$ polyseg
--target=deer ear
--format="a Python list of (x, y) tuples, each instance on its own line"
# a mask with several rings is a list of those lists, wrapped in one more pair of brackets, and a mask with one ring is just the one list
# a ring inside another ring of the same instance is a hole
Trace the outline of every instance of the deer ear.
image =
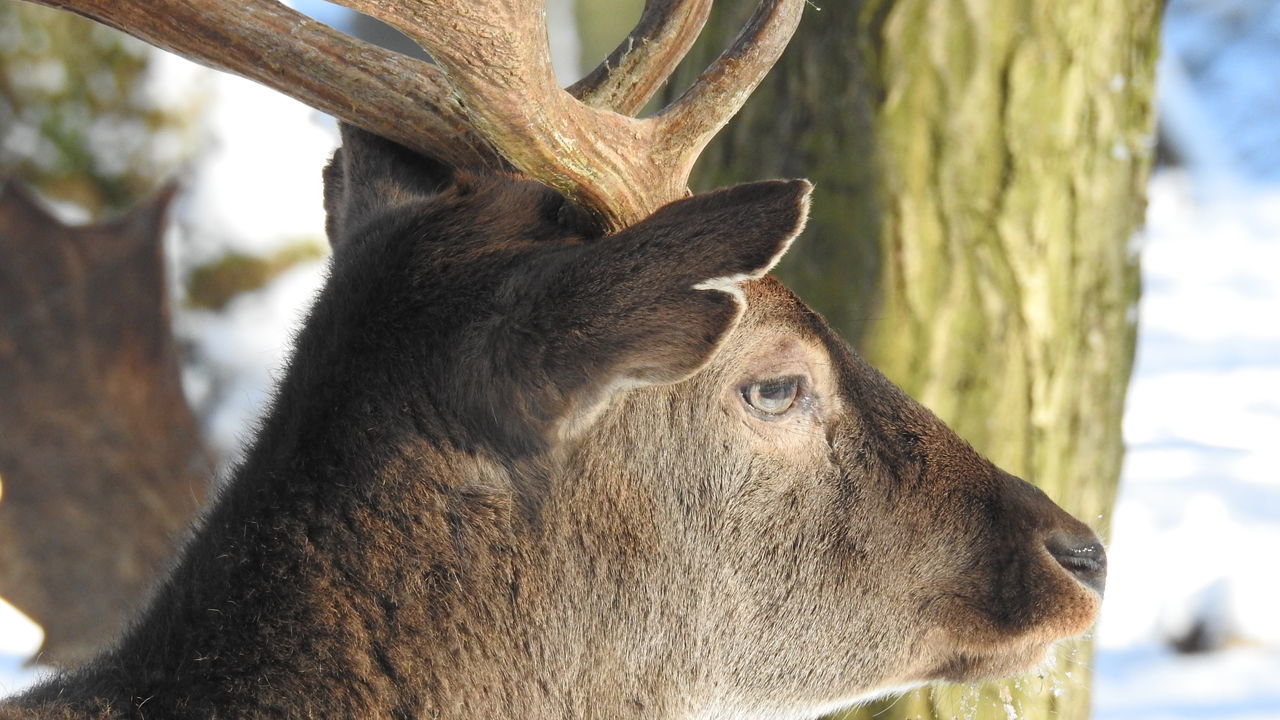
[(452, 170), (443, 164), (390, 141), (346, 123), (340, 123), (342, 142), (323, 172), (326, 231), (331, 244), (335, 249), (346, 242), (354, 230), (385, 211), (434, 195), (452, 180)]
[(812, 185), (803, 179), (744, 184), (671, 203), (625, 231), (594, 244), (583, 267), (599, 278), (592, 313), (598, 320), (601, 357), (612, 360), (606, 372), (625, 383), (671, 383), (687, 379), (707, 364), (741, 317), (746, 302), (740, 283), (761, 277), (773, 268), (804, 227)]
[[(518, 294), (534, 300), (514, 309), (502, 341), (509, 351), (501, 355), (540, 376), (525, 378), (523, 397), (527, 417), (535, 427), (590, 415), (618, 388), (683, 381), (704, 367), (714, 356), (745, 310), (745, 297), (738, 284), (766, 274), (778, 261), (805, 223), (811, 185), (804, 180), (749, 183), (671, 203), (643, 221), (615, 235), (556, 250), (539, 269), (533, 286)], [(535, 338), (525, 346), (520, 338)]]

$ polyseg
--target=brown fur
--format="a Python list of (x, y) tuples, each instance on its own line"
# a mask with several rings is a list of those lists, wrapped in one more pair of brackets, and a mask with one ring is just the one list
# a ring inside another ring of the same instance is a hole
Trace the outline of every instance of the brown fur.
[(89, 660), (100, 646), (115, 639), (134, 607), (145, 599), (155, 574), (170, 561), (179, 537), (197, 514), (211, 464), (201, 446), (198, 425), (182, 395), (177, 345), (170, 331), (162, 240), (172, 187), (117, 221), (72, 227), (59, 222), (15, 181), (0, 187), (0, 480), (0, 595), (42, 625), (45, 637), (38, 654), (40, 664), (66, 666)]
[[(765, 272), (803, 224), (808, 185), (798, 181), (750, 184), (676, 202), (617, 236), (597, 238), (563, 225), (564, 201), (533, 182), (438, 169), (381, 140), (348, 129), (340, 158), (326, 175), (335, 254), (331, 278), (299, 337), (293, 362), (256, 444), (134, 631), (108, 654), (17, 699), (8, 717), (421, 717), (627, 718), (807, 717), (892, 686), (942, 679), (969, 680), (1018, 671), (1037, 663), (1052, 642), (1084, 631), (1097, 612), (1101, 556), (1060, 562), (1045, 546), (1052, 532), (1083, 553), (1097, 540), (1034, 488), (996, 468), (852, 353), (811, 310)], [(770, 419), (746, 407), (742, 389), (778, 375), (807, 378), (793, 412)]]

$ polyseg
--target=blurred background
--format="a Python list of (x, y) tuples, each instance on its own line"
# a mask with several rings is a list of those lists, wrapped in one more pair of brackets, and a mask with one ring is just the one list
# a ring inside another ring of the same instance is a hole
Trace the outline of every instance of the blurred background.
[[(11, 386), (0, 385), (0, 477), (0, 543), (16, 549), (25, 537), (42, 537), (38, 556), (54, 544), (89, 567), (118, 563), (119, 589), (102, 591), (101, 599), (129, 607), (167, 551), (163, 541), (139, 542), (143, 516), (158, 518), (147, 532), (166, 540), (177, 534), (207, 493), (202, 477), (233, 464), (286, 358), (290, 336), (322, 281), (327, 256), (319, 174), (337, 140), (333, 120), (249, 81), (209, 71), (113, 33), (10, 0), (0, 0), (0, 174), (23, 182), (6, 188), (0, 209), (0, 240), (0, 310), (0, 372), (11, 372)], [(1163, 12), (1154, 99), (1158, 123), (1154, 131), (1103, 149), (1118, 162), (1134, 162), (1148, 198), (1145, 221), (1123, 249), (1121, 262), (1141, 265), (1141, 299), (1120, 313), (1137, 326), (1135, 365), (1123, 411), (1124, 458), (1118, 497), (1110, 511), (1108, 490), (1089, 519), (1110, 532), (1111, 572), (1092, 657), (1083, 649), (1064, 660), (1061, 673), (1092, 678), (1092, 717), (1114, 719), (1280, 720), (1280, 79), (1280, 4), (1271, 0), (1172, 0)], [(32, 618), (90, 592), (75, 574), (47, 581), (31, 559), (0, 568), (0, 690), (9, 693), (37, 679), (43, 666), (37, 651), (73, 658), (90, 651), (76, 639), (105, 631), (87, 617), (43, 630)], [(548, 6), (557, 71), (566, 82), (592, 66), (626, 31), (640, 4), (554, 0)], [(25, 498), (17, 477), (66, 460), (66, 450), (47, 437), (74, 427), (81, 447), (166, 458), (138, 468), (123, 456), (88, 489), (66, 484)], [(968, 717), (1041, 717), (1003, 690), (962, 696), (957, 704)], [(295, 7), (327, 23), (394, 44), (395, 34), (320, 0), (296, 0)], [(894, 312), (889, 302), (861, 314), (821, 308), (876, 359), (874, 320)], [(80, 338), (75, 363), (52, 355), (30, 359), (4, 343), (61, 343), (42, 323)], [(100, 316), (133, 317), (139, 312), (173, 333), (130, 334), (136, 327), (102, 329)], [(912, 386), (910, 372), (885, 371), (945, 416), (966, 404)], [(130, 362), (150, 357), (145, 392), (117, 370), (126, 335)], [(55, 285), (80, 309), (64, 315), (30, 299)], [(124, 388), (89, 432), (82, 419), (101, 412), (87, 397), (100, 387)], [(52, 396), (64, 404), (35, 424), (17, 410)], [(1144, 93), (1136, 76), (1114, 74), (1105, 79), (1111, 94)], [(807, 285), (803, 256), (785, 270), (807, 300), (822, 306)], [(58, 257), (40, 255), (24, 237), (58, 237)], [(880, 717), (922, 715), (906, 700), (874, 711)], [(790, 168), (768, 163), (758, 174), (822, 174), (825, 168)], [(1004, 465), (1001, 453), (961, 425), (960, 432)], [(122, 286), (164, 293), (162, 304), (122, 291)], [(5, 511), (21, 512), (20, 532), (2, 527)], [(157, 482), (130, 488), (119, 478), (131, 473)], [(127, 553), (92, 539), (111, 536), (130, 548)], [(115, 250), (100, 257), (82, 249), (93, 243)], [(97, 560), (84, 543), (112, 553)], [(178, 438), (157, 449), (157, 436)], [(102, 357), (90, 371), (83, 357)], [(130, 446), (122, 437), (151, 438)], [(864, 119), (850, 115), (850, 133)], [(66, 501), (76, 491), (92, 500)], [(74, 617), (74, 607), (49, 616)]]

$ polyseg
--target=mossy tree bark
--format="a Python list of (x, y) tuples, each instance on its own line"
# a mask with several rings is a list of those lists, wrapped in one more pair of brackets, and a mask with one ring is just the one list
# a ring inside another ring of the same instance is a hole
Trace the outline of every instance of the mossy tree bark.
[[(694, 177), (695, 189), (772, 176), (806, 176), (816, 181), (813, 219), (780, 270), (785, 280), (858, 346), (867, 358), (1001, 466), (1039, 485), (1067, 509), (1106, 531), (1122, 458), (1121, 417), (1132, 362), (1139, 275), (1130, 240), (1141, 221), (1153, 143), (1152, 93), (1161, 0), (1056, 2), (1049, 0), (841, 0), (812, 7), (786, 55), (741, 115), (706, 152)], [(846, 718), (1082, 718), (1088, 715), (1089, 648), (1084, 641), (1061, 649), (1054, 670), (982, 688), (946, 687), (921, 691), (845, 714)], [(669, 92), (677, 92), (733, 37), (753, 2), (718, 4), (707, 31)]]

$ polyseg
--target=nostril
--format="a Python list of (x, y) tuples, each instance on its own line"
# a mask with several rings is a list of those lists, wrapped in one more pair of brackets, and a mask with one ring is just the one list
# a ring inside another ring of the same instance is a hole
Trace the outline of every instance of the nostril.
[(1050, 534), (1044, 543), (1047, 549), (1060, 565), (1083, 583), (1101, 595), (1105, 586), (1107, 561), (1104, 546), (1091, 534), (1087, 537), (1075, 536), (1059, 529)]

